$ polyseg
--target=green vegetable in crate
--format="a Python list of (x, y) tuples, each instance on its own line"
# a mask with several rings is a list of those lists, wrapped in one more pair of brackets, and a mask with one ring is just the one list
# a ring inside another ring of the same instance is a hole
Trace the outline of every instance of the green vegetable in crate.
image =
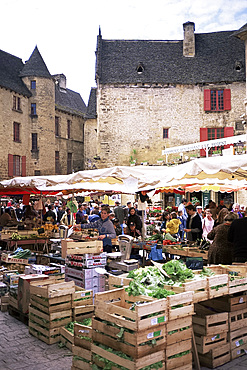
[(166, 233), (164, 237), (164, 240), (169, 240), (173, 242), (176, 242), (177, 240), (177, 239), (173, 237), (170, 233)]
[(193, 274), (192, 270), (188, 269), (184, 263), (177, 260), (171, 260), (163, 265), (162, 267), (170, 277), (172, 281), (177, 282), (184, 282), (188, 279), (190, 279), (194, 278), (195, 275)]

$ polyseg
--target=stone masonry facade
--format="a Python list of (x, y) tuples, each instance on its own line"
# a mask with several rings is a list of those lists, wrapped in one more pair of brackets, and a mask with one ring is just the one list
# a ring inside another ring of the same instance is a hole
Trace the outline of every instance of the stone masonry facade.
[[(162, 149), (200, 141), (200, 128), (216, 128), (235, 127), (235, 123), (239, 121), (244, 109), (245, 87), (244, 81), (228, 84), (194, 85), (166, 85), (153, 87), (148, 86), (140, 87), (131, 85), (125, 86), (101, 85), (98, 90), (97, 101), (98, 114), (97, 141), (97, 152), (101, 159), (100, 164), (103, 167), (115, 165), (129, 165), (131, 160), (136, 159), (137, 165), (147, 161), (151, 164), (156, 164), (159, 159), (165, 159), (162, 155)], [(204, 89), (231, 89), (231, 109), (223, 112), (204, 112)], [(163, 129), (168, 129), (169, 134), (168, 138), (163, 138)]]

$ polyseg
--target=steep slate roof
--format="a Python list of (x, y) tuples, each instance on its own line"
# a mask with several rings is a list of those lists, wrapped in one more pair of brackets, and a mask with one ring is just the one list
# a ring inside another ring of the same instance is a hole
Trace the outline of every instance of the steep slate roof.
[(56, 108), (69, 113), (74, 114), (81, 115), (85, 115), (87, 109), (85, 104), (79, 93), (77, 93), (71, 90), (67, 89), (61, 89), (56, 84), (55, 89), (55, 104)]
[(96, 101), (96, 95), (97, 89), (95, 88), (91, 88), (90, 96), (89, 99), (87, 109), (86, 118), (88, 119), (92, 119), (97, 118)]
[(23, 82), (19, 75), (23, 67), (23, 63), (21, 59), (16, 57), (1, 50), (0, 51), (0, 86), (14, 91), (22, 95), (29, 97), (31, 96), (31, 93)]
[(22, 77), (31, 76), (40, 77), (51, 78), (50, 72), (49, 71), (37, 47), (37, 45), (29, 59), (24, 66), (21, 72), (20, 76)]
[[(245, 53), (244, 42), (232, 36), (233, 31), (226, 31), (210, 33), (195, 34), (195, 48), (196, 52), (195, 57), (183, 57), (183, 41), (124, 40), (103, 40), (100, 34), (98, 37), (97, 50), (96, 74), (99, 78), (99, 83), (105, 84), (110, 83), (122, 84), (129, 83), (157, 83), (185, 84), (210, 83), (241, 81), (245, 81)], [(144, 66), (144, 72), (140, 74), (137, 73), (137, 68), (140, 63)], [(240, 71), (236, 71), (236, 62), (241, 62), (242, 67)]]

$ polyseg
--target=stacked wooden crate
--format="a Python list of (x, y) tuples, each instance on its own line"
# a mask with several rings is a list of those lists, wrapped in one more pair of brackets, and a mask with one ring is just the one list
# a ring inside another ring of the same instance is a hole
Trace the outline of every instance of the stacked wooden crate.
[(91, 350), (92, 340), (92, 329), (91, 324), (85, 325), (77, 323), (75, 323), (74, 328), (74, 345), (72, 350), (73, 354), (72, 366), (71, 370), (75, 370), (79, 369), (84, 370), (88, 370), (92, 368), (92, 354)]
[[(164, 299), (156, 300), (150, 297), (142, 296), (128, 296), (124, 289), (117, 289), (102, 293), (97, 293), (95, 300), (95, 315), (92, 321), (92, 362), (98, 366), (104, 368), (109, 361), (120, 366), (130, 369), (138, 369), (158, 363), (161, 369), (171, 370), (177, 368), (192, 369), (191, 339), (192, 335), (191, 329), (192, 325), (191, 315), (193, 314), (193, 293), (191, 292), (177, 294)], [(181, 329), (180, 325), (182, 325), (184, 332)]]
[(201, 304), (195, 304), (195, 314), (192, 319), (193, 323), (193, 329), (195, 336), (195, 340), (200, 361), (201, 365), (211, 368), (217, 367), (222, 365), (230, 360), (230, 345), (227, 341), (228, 333), (228, 313), (224, 312), (218, 313), (205, 306)]
[(74, 282), (70, 282), (56, 283), (55, 280), (46, 280), (48, 281), (36, 282), (31, 283), (30, 288), (30, 297), (29, 320), (29, 331), (30, 333), (48, 344), (52, 344), (60, 341), (60, 327), (62, 327), (66, 324), (72, 321), (72, 295), (75, 291)]
[(228, 328), (227, 341), (230, 348), (230, 354), (231, 360), (232, 360), (247, 353), (247, 297), (246, 292), (241, 292), (218, 298), (203, 303), (212, 309), (219, 312), (227, 311), (224, 313), (228, 315)]

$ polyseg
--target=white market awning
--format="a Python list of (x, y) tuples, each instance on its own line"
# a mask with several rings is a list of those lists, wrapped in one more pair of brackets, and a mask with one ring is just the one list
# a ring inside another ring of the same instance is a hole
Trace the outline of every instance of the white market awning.
[(243, 135), (239, 135), (212, 140), (199, 142), (181, 146), (173, 147), (163, 150), (162, 151), (162, 155), (165, 155), (175, 153), (180, 153), (195, 150), (203, 149), (207, 150), (211, 148), (212, 147), (223, 146), (233, 144), (240, 142), (246, 142), (246, 136), (245, 134)]

